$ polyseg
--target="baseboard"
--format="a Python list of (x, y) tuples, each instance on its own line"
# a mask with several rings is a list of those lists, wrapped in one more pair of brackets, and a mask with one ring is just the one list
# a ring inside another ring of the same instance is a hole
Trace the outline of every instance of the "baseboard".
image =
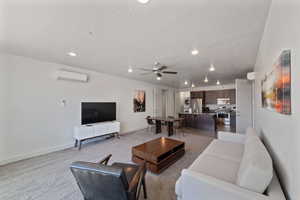
[[(47, 148), (48, 149), (44, 149), (37, 151), (33, 151), (35, 152), (20, 154), (22, 155), (13, 156), (10, 158), (2, 160), (0, 160), (0, 166), (6, 165), (11, 163), (27, 159), (34, 157), (39, 156), (57, 151), (58, 151), (70, 148), (74, 146), (74, 143), (69, 143), (71, 144), (66, 144), (53, 147)], [(134, 133), (140, 131), (147, 129), (145, 127), (144, 129), (140, 129), (132, 131), (124, 132), (120, 134), (124, 136), (126, 135)]]
[[(62, 150), (73, 147), (74, 145), (74, 143), (70, 143), (70, 144), (61, 145), (44, 149), (37, 151), (29, 153), (21, 154), (22, 155), (13, 156), (10, 158), (2, 160), (0, 160), (0, 166), (6, 165), (11, 163), (38, 156)], [(146, 129), (142, 129), (131, 131), (120, 133), (120, 134), (124, 136), (128, 134), (130, 134), (143, 130), (147, 129), (145, 128)]]
[(146, 128), (141, 128), (143, 129), (139, 129), (125, 132), (119, 134), (122, 136), (123, 134), (123, 136), (135, 133), (139, 131), (143, 131), (148, 129)]
[(61, 145), (37, 151), (29, 153), (21, 154), (22, 155), (13, 156), (10, 158), (4, 160), (0, 160), (0, 166), (2, 166), (11, 163), (34, 157), (50, 153), (57, 151), (58, 151), (73, 147), (74, 145), (74, 143), (70, 144)]

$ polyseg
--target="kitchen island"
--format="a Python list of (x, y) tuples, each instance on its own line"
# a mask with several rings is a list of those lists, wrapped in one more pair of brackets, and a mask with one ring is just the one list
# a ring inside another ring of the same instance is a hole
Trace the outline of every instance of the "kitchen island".
[(179, 117), (184, 119), (183, 122), (183, 126), (185, 127), (199, 129), (209, 131), (216, 131), (217, 129), (216, 114), (214, 113), (179, 113)]

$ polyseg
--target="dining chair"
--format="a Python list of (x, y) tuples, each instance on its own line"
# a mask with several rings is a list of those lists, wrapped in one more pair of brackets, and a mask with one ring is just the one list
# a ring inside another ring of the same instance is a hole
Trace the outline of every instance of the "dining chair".
[(174, 131), (176, 135), (178, 133), (176, 132), (181, 132), (183, 137), (184, 135), (185, 137), (184, 133), (183, 118), (181, 118), (175, 121), (174, 122)]
[(147, 129), (148, 133), (149, 132), (149, 128), (151, 132), (153, 127), (154, 128), (155, 127), (155, 123), (154, 122), (151, 118), (151, 116), (147, 116), (146, 118), (148, 126)]

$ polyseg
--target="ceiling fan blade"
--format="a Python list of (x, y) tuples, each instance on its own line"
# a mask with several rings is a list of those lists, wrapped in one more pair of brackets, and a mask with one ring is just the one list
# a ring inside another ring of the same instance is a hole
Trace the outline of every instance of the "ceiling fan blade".
[(146, 72), (144, 73), (139, 74), (141, 75), (149, 75), (153, 73), (151, 72)]
[(155, 74), (158, 76), (156, 77), (162, 77), (162, 74), (160, 73)]
[(161, 70), (167, 69), (167, 66), (162, 66), (158, 68), (158, 71), (163, 71)]
[(152, 69), (140, 68), (136, 68), (139, 70), (151, 72), (154, 71)]
[(168, 74), (177, 74), (179, 72), (169, 71), (164, 71), (161, 73)]

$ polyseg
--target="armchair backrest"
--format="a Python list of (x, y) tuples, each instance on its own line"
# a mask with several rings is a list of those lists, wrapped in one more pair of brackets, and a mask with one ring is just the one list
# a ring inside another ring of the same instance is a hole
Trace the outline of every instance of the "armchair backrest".
[(125, 174), (123, 169), (119, 168), (95, 163), (83, 162), (73, 162), (70, 168), (72, 172), (83, 195), (85, 200), (128, 200), (127, 192), (129, 185)]

